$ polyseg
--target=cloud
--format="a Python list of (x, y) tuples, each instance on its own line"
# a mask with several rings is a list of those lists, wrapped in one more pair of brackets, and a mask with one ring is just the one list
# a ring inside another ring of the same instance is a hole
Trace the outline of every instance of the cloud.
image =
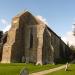
[(68, 42), (71, 47), (71, 45), (75, 46), (75, 36), (74, 36), (72, 31), (69, 31), (69, 33), (68, 31), (64, 37), (62, 37), (62, 40), (67, 44)]
[(46, 24), (48, 25), (48, 23), (46, 19), (39, 15), (37, 16), (36, 17)]
[(9, 25), (6, 26), (3, 30), (4, 33), (10, 29), (11, 27), (10, 23)]
[(8, 30), (10, 29), (11, 25), (6, 19), (3, 18), (0, 20), (1, 22), (4, 26), (3, 30), (2, 28), (3, 32), (9, 31)]
[(7, 23), (9, 22), (5, 19), (1, 19), (1, 23), (5, 25), (9, 24)]

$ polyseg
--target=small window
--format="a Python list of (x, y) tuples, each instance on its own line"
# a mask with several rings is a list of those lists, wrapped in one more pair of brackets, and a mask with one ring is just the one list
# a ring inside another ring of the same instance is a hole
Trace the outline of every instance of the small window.
[(31, 28), (30, 33), (30, 48), (33, 48), (33, 28)]

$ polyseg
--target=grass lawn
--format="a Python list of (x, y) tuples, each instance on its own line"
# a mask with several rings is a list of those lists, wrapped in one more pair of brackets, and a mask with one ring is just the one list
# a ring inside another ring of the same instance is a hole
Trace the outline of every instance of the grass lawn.
[(60, 66), (60, 64), (56, 65), (51, 65), (51, 64), (40, 66), (41, 65), (36, 66), (32, 64), (28, 64), (20, 63), (12, 63), (10, 64), (0, 64), (0, 75), (19, 75), (20, 72), (22, 68), (28, 68), (29, 72), (30, 73), (44, 70), (52, 68), (59, 66)]
[(45, 74), (48, 75), (75, 75), (75, 64), (71, 64), (69, 68), (68, 67), (68, 71), (66, 71), (63, 69), (49, 74)]

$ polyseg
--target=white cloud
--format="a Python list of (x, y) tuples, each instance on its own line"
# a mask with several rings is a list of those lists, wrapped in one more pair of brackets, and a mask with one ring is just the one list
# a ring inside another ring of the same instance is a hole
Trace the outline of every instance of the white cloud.
[(7, 20), (3, 18), (3, 19), (0, 20), (0, 21), (4, 26), (3, 30), (2, 28), (3, 32), (9, 31), (8, 30), (10, 29), (11, 25)]
[(75, 36), (74, 36), (72, 31), (69, 31), (69, 33), (68, 31), (64, 37), (62, 37), (62, 39), (66, 44), (69, 43), (69, 45), (74, 45), (75, 47)]
[(8, 25), (3, 29), (3, 33), (4, 32), (8, 31), (11, 27), (10, 23), (9, 25)]
[(5, 25), (9, 24), (7, 23), (9, 22), (5, 19), (1, 19), (1, 23)]
[(43, 17), (39, 15), (37, 16), (36, 17), (46, 24), (48, 25), (48, 23), (44, 17), (43, 19)]

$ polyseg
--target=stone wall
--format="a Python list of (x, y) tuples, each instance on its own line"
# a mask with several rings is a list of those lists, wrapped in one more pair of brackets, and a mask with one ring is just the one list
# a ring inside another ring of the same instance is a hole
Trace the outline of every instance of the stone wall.
[(43, 57), (42, 55), (43, 64), (47, 64), (50, 63), (54, 64), (56, 62), (61, 59), (65, 59), (69, 58), (70, 54), (70, 48), (63, 42), (59, 36), (48, 27), (46, 25), (45, 31), (44, 29), (43, 40), (43, 49), (42, 50), (43, 54), (42, 52)]
[(2, 52), (3, 42), (2, 41), (3, 33), (4, 32), (0, 31), (0, 62), (2, 57)]
[(17, 62), (21, 62), (23, 56), (24, 58), (25, 56), (25, 62), (27, 63), (31, 62), (36, 63), (37, 59), (36, 60), (37, 55), (36, 57), (37, 51), (36, 52), (37, 48), (37, 25), (39, 25), (39, 24), (35, 19), (29, 12), (24, 12), (26, 13), (23, 13), (14, 17), (12, 21), (12, 26), (10, 30), (8, 32), (7, 41), (4, 45), (3, 48), (2, 61), (0, 62), (4, 63)]
[(2, 39), (3, 34), (2, 30), (1, 32), (0, 30), (0, 44), (2, 42), (1, 37)]
[(58, 59), (66, 57), (66, 50), (69, 50), (69, 47), (67, 46), (66, 45), (56, 33), (54, 32), (46, 25), (40, 20), (32, 15), (32, 14), (27, 11), (25, 12), (20, 14), (14, 17), (12, 21), (12, 25), (10, 29), (7, 33), (6, 41), (4, 42), (2, 56), (2, 61), (0, 62), (4, 63), (17, 62), (34, 63), (37, 65), (39, 64), (43, 65), (41, 64), (46, 64), (50, 63), (54, 64), (54, 62)]

